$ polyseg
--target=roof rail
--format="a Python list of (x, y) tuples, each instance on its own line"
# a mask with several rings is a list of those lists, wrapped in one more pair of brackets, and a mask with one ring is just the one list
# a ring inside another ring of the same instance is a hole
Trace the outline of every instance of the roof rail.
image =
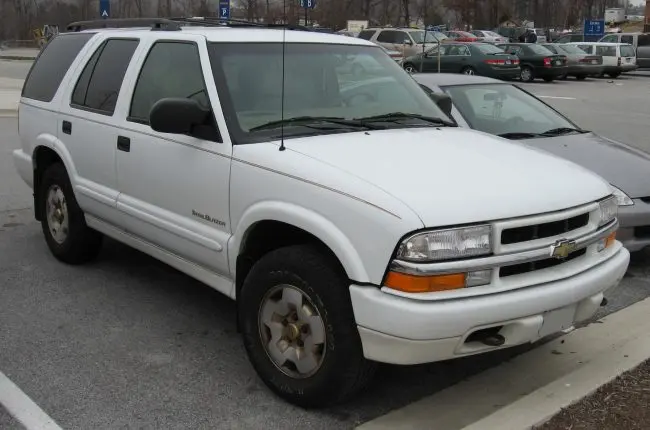
[(140, 18), (112, 19), (108, 19), (104, 19), (81, 21), (70, 23), (67, 27), (67, 31), (76, 32), (90, 29), (113, 28), (146, 27), (150, 27), (154, 30), (160, 30), (177, 31), (181, 29), (178, 23), (168, 19), (162, 18)]
[(103, 19), (72, 22), (67, 27), (67, 31), (76, 32), (90, 29), (113, 28), (146, 27), (151, 27), (151, 31), (179, 31), (184, 26), (209, 26), (214, 27), (218, 26), (233, 27), (272, 28), (284, 28), (289, 30), (312, 31), (310, 28), (298, 25), (288, 24), (262, 23), (250, 21), (233, 19), (222, 19), (215, 17), (174, 17), (170, 18), (133, 18)]

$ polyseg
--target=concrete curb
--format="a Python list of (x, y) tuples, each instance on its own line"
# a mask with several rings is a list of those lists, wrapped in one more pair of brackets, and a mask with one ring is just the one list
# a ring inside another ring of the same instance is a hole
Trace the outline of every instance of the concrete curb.
[(578, 401), (621, 374), (636, 367), (650, 357), (650, 339), (647, 334), (650, 330), (650, 297), (586, 327), (578, 329), (426, 398), (359, 426), (357, 430), (419, 430), (423, 429), (466, 430), (523, 430), (542, 424), (566, 407)]

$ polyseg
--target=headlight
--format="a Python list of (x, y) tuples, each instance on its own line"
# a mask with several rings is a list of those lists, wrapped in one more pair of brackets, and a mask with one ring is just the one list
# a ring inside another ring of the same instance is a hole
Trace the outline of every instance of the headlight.
[(618, 211), (618, 206), (617, 197), (614, 195), (599, 202), (600, 210), (600, 215), (599, 226), (602, 226), (612, 221), (617, 217)]
[(627, 206), (634, 205), (634, 203), (632, 199), (625, 193), (618, 188), (610, 184), (613, 190), (613, 194), (616, 198), (618, 206)]
[(397, 259), (413, 262), (427, 262), (480, 256), (490, 254), (492, 250), (490, 225), (478, 225), (476, 226), (446, 229), (422, 232), (409, 237), (401, 243), (397, 253)]

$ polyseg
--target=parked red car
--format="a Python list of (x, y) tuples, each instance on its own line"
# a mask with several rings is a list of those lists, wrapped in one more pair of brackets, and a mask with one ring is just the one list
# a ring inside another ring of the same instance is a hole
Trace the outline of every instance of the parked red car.
[(459, 42), (474, 42), (481, 41), (482, 39), (468, 32), (462, 31), (448, 31), (444, 34), (454, 41)]

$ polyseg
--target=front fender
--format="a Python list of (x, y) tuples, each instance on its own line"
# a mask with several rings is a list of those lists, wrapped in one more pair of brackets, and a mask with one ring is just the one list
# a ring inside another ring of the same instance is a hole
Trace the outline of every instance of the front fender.
[(360, 256), (350, 240), (338, 227), (325, 217), (313, 211), (291, 203), (276, 201), (266, 201), (253, 204), (244, 211), (228, 244), (229, 265), (231, 273), (236, 273), (236, 257), (241, 249), (243, 240), (250, 228), (258, 222), (267, 220), (287, 223), (303, 230), (315, 236), (328, 246), (340, 261), (349, 278), (359, 282), (369, 282), (369, 277)]

